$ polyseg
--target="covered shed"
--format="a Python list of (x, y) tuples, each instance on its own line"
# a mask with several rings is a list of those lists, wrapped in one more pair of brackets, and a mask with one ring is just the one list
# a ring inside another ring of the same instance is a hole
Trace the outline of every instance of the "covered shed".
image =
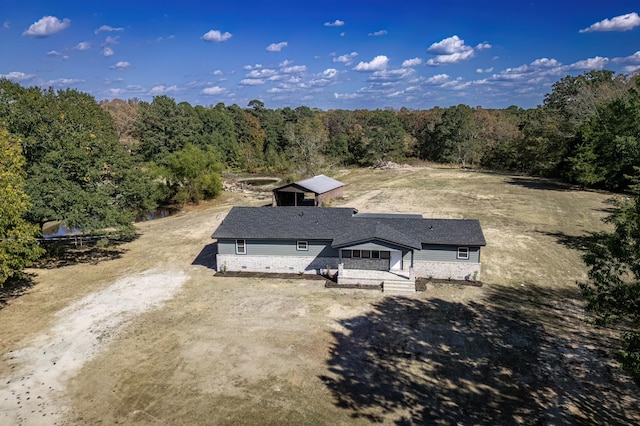
[(282, 186), (273, 190), (273, 206), (319, 206), (327, 204), (333, 199), (338, 198), (343, 196), (344, 183), (338, 181), (322, 174)]

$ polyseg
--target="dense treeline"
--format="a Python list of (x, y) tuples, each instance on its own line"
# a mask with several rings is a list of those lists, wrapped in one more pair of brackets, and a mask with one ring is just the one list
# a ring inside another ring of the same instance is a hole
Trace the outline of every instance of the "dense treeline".
[(186, 102), (178, 103), (166, 96), (155, 97), (152, 102), (112, 100), (100, 103), (112, 116), (121, 142), (146, 161), (158, 162), (165, 156), (190, 144), (201, 149), (215, 149), (226, 168), (254, 172), (258, 171), (307, 175), (334, 164), (368, 166), (380, 160), (404, 161), (413, 158), (441, 163), (453, 163), (468, 167), (521, 172), (556, 177), (587, 187), (623, 190), (630, 184), (625, 175), (633, 174), (632, 165), (640, 163), (638, 144), (638, 79), (603, 71), (593, 71), (577, 76), (568, 76), (558, 81), (539, 107), (526, 110), (513, 106), (498, 111), (463, 105), (427, 110), (315, 110), (307, 107), (267, 109), (260, 100), (251, 101), (247, 107), (217, 105), (213, 107), (192, 106)]

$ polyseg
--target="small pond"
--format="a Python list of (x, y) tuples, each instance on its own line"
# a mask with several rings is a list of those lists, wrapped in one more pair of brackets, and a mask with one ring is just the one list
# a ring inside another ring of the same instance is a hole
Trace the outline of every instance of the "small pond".
[[(48, 222), (44, 224), (42, 232), (44, 239), (50, 239), (60, 237), (64, 237), (82, 234), (82, 230), (77, 228), (69, 229), (59, 223), (56, 221), (54, 222)], [(167, 206), (163, 206), (152, 210), (140, 213), (135, 218), (135, 222), (144, 222), (168, 217), (180, 212), (179, 208)]]
[(281, 178), (267, 177), (259, 177), (257, 178), (247, 178), (238, 180), (239, 183), (242, 183), (251, 186), (264, 186), (274, 184), (280, 182)]
[(159, 207), (153, 210), (148, 211), (140, 213), (135, 217), (135, 222), (141, 222), (154, 220), (163, 218), (171, 216), (179, 212), (180, 210), (179, 208), (167, 206)]

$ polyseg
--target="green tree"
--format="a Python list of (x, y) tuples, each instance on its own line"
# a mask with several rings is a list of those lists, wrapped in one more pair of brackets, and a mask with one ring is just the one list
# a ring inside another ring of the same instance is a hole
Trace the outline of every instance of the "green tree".
[(30, 206), (27, 195), (24, 191), (24, 169), (25, 160), (22, 154), (22, 147), (17, 139), (10, 136), (6, 129), (0, 127), (0, 191), (1, 195), (0, 200), (0, 288), (11, 277), (19, 274), (44, 252), (38, 245), (36, 237), (39, 232), (37, 227), (26, 221), (24, 217)]
[(35, 88), (25, 89), (14, 83), (0, 80), (0, 119), (6, 120), (9, 132), (21, 138), (26, 161), (26, 191), (32, 204), (27, 216), (32, 222), (42, 224), (48, 221), (61, 221), (67, 228), (79, 228), (86, 232), (91, 232), (111, 228), (124, 232), (133, 232), (132, 220), (137, 211), (155, 207), (154, 185), (144, 168), (133, 160), (125, 148), (119, 143), (111, 117), (90, 95), (73, 90), (54, 91)]
[(197, 119), (190, 105), (186, 101), (176, 105), (175, 100), (165, 95), (154, 97), (152, 103), (142, 102), (138, 105), (139, 115), (137, 126), (137, 130), (140, 140), (139, 151), (145, 161), (157, 160), (168, 154), (182, 149), (186, 143), (195, 142), (198, 125)]
[(599, 106), (591, 120), (582, 126), (576, 137), (577, 141), (573, 156), (569, 157), (570, 170), (566, 173), (571, 179), (585, 186), (598, 186), (617, 191), (624, 190), (630, 183), (626, 176), (633, 174), (634, 166), (640, 164), (640, 96), (636, 90), (630, 89), (627, 93), (613, 100)]
[[(632, 189), (633, 196), (619, 203), (614, 213), (605, 220), (614, 226), (613, 232), (600, 233), (595, 236), (596, 241), (584, 256), (584, 260), (589, 268), (588, 281), (578, 283), (588, 302), (587, 308), (595, 314), (597, 325), (616, 325), (622, 327), (622, 351), (617, 355), (623, 366), (632, 376), (636, 382), (640, 385), (640, 185), (636, 184)], [(636, 168), (636, 183), (640, 174), (640, 169)]]
[(166, 179), (171, 192), (170, 196), (173, 202), (183, 205), (190, 202), (197, 203), (202, 200), (213, 198), (220, 194), (222, 190), (222, 182), (219, 173), (222, 168), (218, 155), (213, 146), (203, 150), (191, 144), (187, 144), (182, 150), (167, 155), (160, 163), (162, 176)]
[(462, 104), (444, 110), (440, 122), (435, 125), (432, 138), (433, 147), (431, 150), (435, 161), (451, 163), (460, 163), (463, 167), (468, 163), (478, 163), (481, 157), (481, 150), (480, 143), (478, 139), (478, 131), (474, 117), (474, 110), (470, 107)]

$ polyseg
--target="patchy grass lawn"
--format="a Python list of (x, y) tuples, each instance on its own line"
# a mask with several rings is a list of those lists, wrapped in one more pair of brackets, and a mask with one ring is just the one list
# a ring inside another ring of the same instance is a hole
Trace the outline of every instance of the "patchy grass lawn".
[(346, 198), (335, 203), (365, 211), (421, 213), (428, 217), (480, 218), (488, 244), (482, 252), (482, 287), (430, 283), (426, 291), (407, 297), (389, 297), (375, 291), (325, 288), (323, 280), (214, 277), (210, 235), (232, 205), (264, 205), (269, 194), (234, 193), (168, 218), (139, 225), (139, 238), (118, 248), (120, 254), (109, 260), (32, 270), (35, 286), (0, 310), (0, 380), (0, 423), (7, 424), (349, 424), (630, 424), (639, 422), (638, 389), (612, 360), (616, 334), (588, 326), (575, 282), (586, 277), (579, 255), (589, 232), (605, 229), (601, 219), (607, 214), (609, 194), (580, 191), (547, 180), (518, 176), (422, 167), (393, 170), (346, 170), (336, 177), (346, 183)]

